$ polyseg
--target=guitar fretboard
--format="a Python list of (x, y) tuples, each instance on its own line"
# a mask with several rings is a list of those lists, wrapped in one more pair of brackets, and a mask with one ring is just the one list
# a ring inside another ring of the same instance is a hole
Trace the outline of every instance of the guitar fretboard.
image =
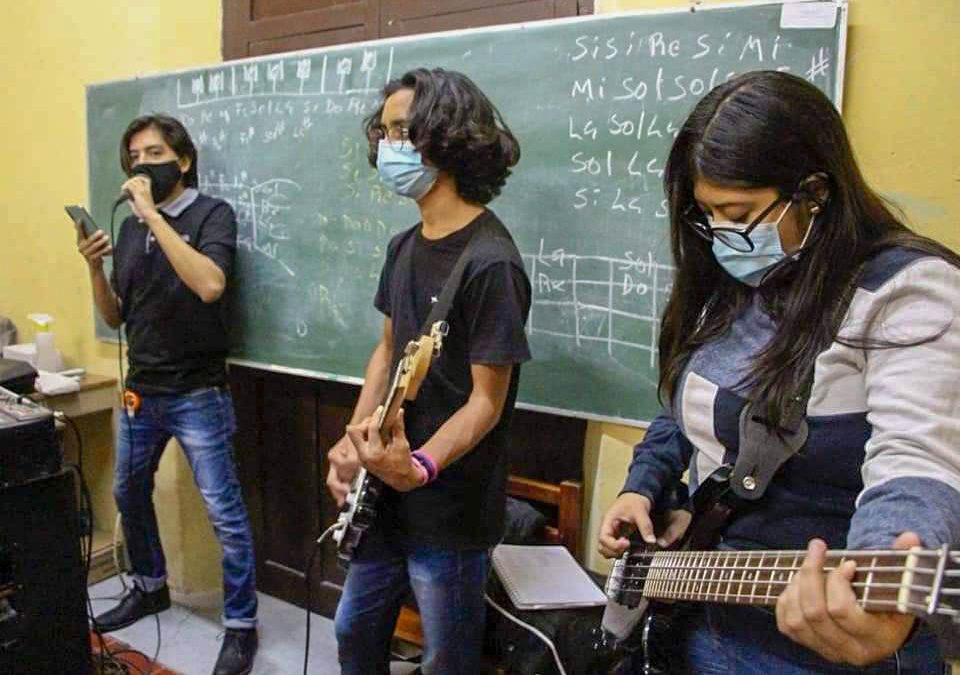
[[(660, 551), (632, 553), (616, 562), (611, 577), (614, 588), (621, 593), (639, 592), (649, 599), (697, 601), (771, 606), (799, 571), (805, 557), (806, 551)], [(937, 551), (829, 551), (824, 571), (830, 571), (850, 560), (856, 562), (856, 572), (852, 584), (860, 605), (870, 611), (897, 611), (907, 613), (924, 613), (937, 608), (931, 598), (939, 598), (940, 593), (957, 594), (956, 590), (940, 589), (946, 555), (954, 558), (956, 554)]]

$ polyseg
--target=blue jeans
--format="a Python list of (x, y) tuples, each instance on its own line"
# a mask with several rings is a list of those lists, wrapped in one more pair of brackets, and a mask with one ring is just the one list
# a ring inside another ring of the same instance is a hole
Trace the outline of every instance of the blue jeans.
[(257, 599), (255, 589), (255, 567), (252, 531), (236, 473), (231, 440), (236, 428), (232, 399), (225, 388), (211, 387), (179, 395), (144, 396), (139, 410), (132, 415), (121, 409), (118, 437), (114, 495), (122, 517), (124, 534), (136, 585), (148, 591), (157, 590), (166, 583), (166, 562), (160, 539), (153, 501), (154, 477), (167, 442), (174, 436), (183, 448), (223, 552), (224, 624), (227, 628), (251, 628), (256, 625)]
[(679, 630), (685, 634), (682, 656), (687, 672), (702, 675), (850, 675), (857, 673), (872, 675), (942, 675), (947, 672), (939, 653), (935, 636), (923, 628), (895, 655), (877, 664), (864, 668), (834, 664), (789, 639), (778, 631), (774, 614), (763, 609), (745, 607), (706, 605), (693, 613)]
[(335, 617), (335, 629), (342, 675), (388, 675), (389, 651), (391, 638), (403, 600), (411, 588), (417, 602), (424, 632), (425, 646), (421, 669), (424, 675), (472, 675), (480, 672), (485, 611), (484, 596), (489, 556), (486, 550), (453, 550), (421, 545), (410, 547), (387, 541), (375, 532), (369, 532), (351, 564)]

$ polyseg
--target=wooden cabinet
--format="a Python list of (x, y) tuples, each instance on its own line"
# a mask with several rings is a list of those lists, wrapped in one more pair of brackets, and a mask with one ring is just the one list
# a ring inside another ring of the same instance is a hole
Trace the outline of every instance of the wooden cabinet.
[(116, 570), (115, 560), (123, 559), (122, 550), (114, 551), (114, 533), (117, 511), (112, 492), (115, 456), (114, 447), (114, 415), (120, 399), (116, 378), (87, 373), (81, 380), (79, 392), (51, 395), (34, 394), (38, 403), (68, 416), (73, 424), (63, 429), (64, 461), (72, 463), (82, 462), (83, 475), (90, 494), (93, 520), (91, 565), (89, 582), (94, 583), (114, 574)]

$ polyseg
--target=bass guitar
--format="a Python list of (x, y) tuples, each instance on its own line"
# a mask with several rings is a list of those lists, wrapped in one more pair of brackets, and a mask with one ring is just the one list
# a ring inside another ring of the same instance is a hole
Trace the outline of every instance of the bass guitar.
[[(443, 339), (448, 329), (446, 321), (438, 321), (432, 325), (430, 333), (408, 343), (394, 373), (390, 387), (383, 401), (377, 421), (377, 429), (385, 444), (404, 402), (414, 400), (434, 358), (440, 353)], [(366, 531), (375, 521), (377, 514), (377, 506), (383, 487), (382, 481), (361, 467), (353, 481), (332, 535), (337, 546), (338, 563), (343, 569), (347, 568)]]
[[(685, 601), (773, 607), (804, 561), (805, 551), (772, 550), (768, 551), (710, 550), (721, 526), (736, 507), (728, 482), (733, 467), (721, 467), (694, 494), (692, 524), (678, 547), (664, 550), (634, 538), (630, 547), (614, 564), (605, 589), (609, 600), (605, 625), (616, 642), (634, 641), (633, 649), (642, 649), (642, 673), (670, 673), (671, 647), (677, 638), (670, 635), (669, 624), (672, 603)], [(860, 606), (867, 611), (909, 613), (930, 621), (944, 648), (956, 641), (956, 630), (960, 620), (960, 552), (946, 547), (933, 550), (830, 550), (827, 554), (825, 573), (852, 559), (857, 565), (852, 585)]]

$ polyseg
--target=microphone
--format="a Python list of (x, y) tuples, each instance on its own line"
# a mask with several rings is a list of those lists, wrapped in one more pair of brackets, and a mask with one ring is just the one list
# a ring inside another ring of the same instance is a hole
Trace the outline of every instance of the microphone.
[[(144, 175), (152, 179), (152, 177), (148, 165), (141, 164), (131, 169), (131, 177), (137, 175)], [(114, 203), (112, 208), (115, 209), (122, 203), (128, 200), (132, 201), (133, 199), (132, 195), (128, 191), (124, 189)]]

